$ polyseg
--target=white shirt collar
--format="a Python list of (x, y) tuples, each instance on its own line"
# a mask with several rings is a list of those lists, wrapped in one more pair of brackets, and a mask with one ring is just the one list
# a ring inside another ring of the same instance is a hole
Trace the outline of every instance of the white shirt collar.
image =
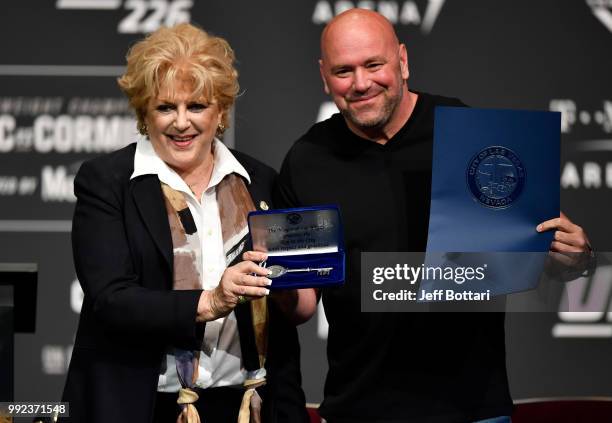
[[(176, 189), (180, 189), (185, 192), (189, 193), (190, 191), (186, 184), (178, 174), (171, 168), (156, 154), (150, 141), (144, 137), (140, 137), (137, 142), (136, 150), (134, 158), (134, 171), (129, 179), (133, 179), (139, 176), (150, 174), (155, 174), (163, 182)], [(219, 139), (215, 138), (213, 142), (214, 156), (213, 170), (211, 176), (207, 189), (216, 186), (227, 174), (236, 173), (242, 176), (250, 183), (250, 177), (248, 173), (233, 155), (230, 151)]]
[(236, 173), (245, 178), (249, 184), (251, 183), (250, 176), (246, 170), (235, 157), (231, 152), (228, 147), (223, 144), (219, 139), (215, 138), (213, 147), (214, 151), (214, 163), (213, 172), (209, 183), (209, 187), (216, 186), (227, 174)]

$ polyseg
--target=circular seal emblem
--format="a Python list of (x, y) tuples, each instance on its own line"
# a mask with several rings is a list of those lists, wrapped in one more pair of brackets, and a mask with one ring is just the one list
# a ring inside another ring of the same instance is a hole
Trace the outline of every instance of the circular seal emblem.
[(288, 223), (295, 225), (299, 224), (302, 220), (302, 216), (298, 213), (288, 213), (286, 217)]
[(502, 209), (511, 206), (519, 197), (523, 189), (525, 181), (525, 169), (518, 156), (511, 150), (502, 146), (490, 146), (482, 150), (471, 159), (467, 168), (467, 185), (474, 198), (484, 206), (495, 209)]

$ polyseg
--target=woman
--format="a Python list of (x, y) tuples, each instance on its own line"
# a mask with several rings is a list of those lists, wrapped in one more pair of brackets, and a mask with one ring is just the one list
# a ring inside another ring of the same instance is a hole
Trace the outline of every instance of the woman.
[(265, 260), (264, 253), (248, 251), (247, 213), (256, 207), (268, 208), (275, 171), (245, 155), (231, 151), (216, 138), (228, 127), (228, 115), (238, 90), (233, 51), (225, 40), (211, 36), (190, 24), (182, 24), (172, 28), (162, 28), (133, 46), (127, 56), (127, 71), (118, 81), (135, 112), (143, 139), (119, 151), (84, 163), (75, 180), (76, 206), (72, 231), (75, 265), (85, 296), (63, 399), (70, 402), (70, 420), (80, 422), (158, 422), (191, 421), (218, 422), (236, 421), (240, 410), (242, 421), (256, 420), (261, 393), (264, 421), (306, 422), (303, 394), (299, 385), (299, 349), (295, 329), (279, 311), (280, 304), (285, 311), (292, 307), (267, 300), (269, 281), (266, 270), (255, 263)]

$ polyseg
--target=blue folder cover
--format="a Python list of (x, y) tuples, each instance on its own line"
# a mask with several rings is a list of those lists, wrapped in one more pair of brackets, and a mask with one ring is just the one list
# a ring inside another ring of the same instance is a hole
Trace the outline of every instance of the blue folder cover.
[(485, 251), (548, 252), (553, 232), (537, 233), (535, 228), (538, 223), (559, 216), (560, 203), (560, 112), (509, 110), (497, 110), (450, 107), (437, 107), (435, 112), (432, 187), (428, 242), (427, 251), (481, 252)]
[[(491, 255), (482, 259), (494, 261), (496, 276), (485, 285), (496, 294), (514, 292), (535, 287), (542, 269), (546, 253), (553, 238), (553, 232), (538, 233), (535, 228), (538, 223), (559, 216), (560, 202), (560, 113), (543, 111), (499, 110), (447, 107), (436, 107), (435, 114), (431, 203), (426, 263), (464, 265), (460, 255), (436, 255), (445, 252), (539, 252), (526, 260), (524, 255)], [(474, 256), (464, 258), (472, 262)]]

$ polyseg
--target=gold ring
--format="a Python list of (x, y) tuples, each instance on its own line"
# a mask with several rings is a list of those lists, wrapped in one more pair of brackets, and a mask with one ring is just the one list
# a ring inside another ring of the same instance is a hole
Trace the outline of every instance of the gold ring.
[(247, 302), (248, 300), (245, 296), (241, 295), (240, 294), (237, 298), (238, 302), (238, 304), (243, 304)]

